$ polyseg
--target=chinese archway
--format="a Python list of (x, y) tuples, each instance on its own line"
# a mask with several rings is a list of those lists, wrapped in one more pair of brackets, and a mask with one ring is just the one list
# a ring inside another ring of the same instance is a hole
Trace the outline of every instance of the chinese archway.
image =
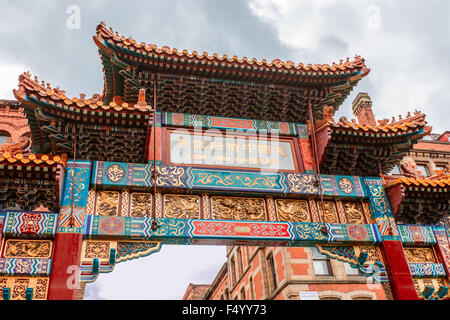
[[(165, 245), (317, 246), (322, 253), (349, 263), (367, 276), (390, 287), (395, 299), (416, 299), (425, 288), (416, 288), (413, 278), (431, 278), (440, 297), (448, 284), (450, 271), (448, 231), (442, 221), (448, 212), (450, 180), (447, 176), (432, 180), (411, 177), (393, 180), (383, 178), (422, 137), (430, 133), (423, 113), (417, 111), (403, 119), (357, 122), (342, 118), (336, 122), (332, 117), (359, 81), (370, 72), (360, 56), (330, 65), (306, 65), (277, 60), (271, 61), (203, 54), (142, 43), (119, 35), (100, 23), (93, 38), (98, 48), (104, 74), (104, 93), (89, 97), (68, 98), (64, 91), (23, 72), (13, 93), (26, 114), (31, 131), (32, 151), (5, 146), (0, 151), (0, 281), (1, 299), (75, 299), (80, 282), (94, 282), (100, 273), (111, 272), (116, 264), (157, 252)], [(440, 262), (408, 263), (403, 250), (409, 246), (431, 248), (439, 253)], [(418, 220), (411, 208), (422, 199), (426, 199)], [(381, 262), (373, 259), (370, 251), (361, 248), (369, 248), (380, 252)], [(365, 108), (362, 94), (358, 112)]]

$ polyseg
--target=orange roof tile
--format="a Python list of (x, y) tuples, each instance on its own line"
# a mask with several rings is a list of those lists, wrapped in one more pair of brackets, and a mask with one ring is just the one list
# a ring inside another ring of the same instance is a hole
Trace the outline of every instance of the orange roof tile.
[(67, 158), (63, 156), (55, 156), (43, 154), (32, 154), (34, 153), (26, 154), (21, 154), (21, 153), (13, 155), (8, 152), (0, 154), (0, 162), (4, 162), (6, 161), (10, 163), (28, 164), (28, 163), (52, 165), (57, 164), (66, 164)]
[(425, 178), (424, 179), (420, 179), (409, 177), (400, 177), (387, 182), (386, 187), (395, 185), (399, 184), (403, 184), (408, 186), (435, 187), (450, 187), (450, 175), (447, 174), (442, 176)]

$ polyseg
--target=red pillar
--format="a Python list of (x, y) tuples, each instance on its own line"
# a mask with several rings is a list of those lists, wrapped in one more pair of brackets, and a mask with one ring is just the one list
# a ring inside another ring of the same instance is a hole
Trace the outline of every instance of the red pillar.
[(53, 258), (48, 293), (48, 300), (76, 300), (76, 291), (79, 286), (79, 270), (83, 235), (80, 233), (67, 233), (57, 232), (55, 240), (55, 246), (53, 254)]
[(407, 261), (405, 257), (401, 241), (385, 240), (382, 243), (382, 252), (384, 257), (386, 270), (387, 271), (390, 285), (395, 300), (418, 300), (418, 297), (415, 288), (413, 279), (411, 275)]

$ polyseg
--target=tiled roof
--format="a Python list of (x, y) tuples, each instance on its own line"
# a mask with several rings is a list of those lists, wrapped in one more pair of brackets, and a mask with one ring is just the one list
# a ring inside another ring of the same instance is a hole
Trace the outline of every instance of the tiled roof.
[(404, 177), (404, 176), (396, 178), (391, 178), (386, 182), (385, 186), (388, 187), (393, 186), (399, 184), (403, 184), (408, 186), (427, 187), (450, 187), (450, 174), (441, 175), (434, 177), (422, 178)]
[(247, 57), (239, 58), (237, 56), (229, 57), (225, 54), (221, 57), (216, 53), (210, 55), (206, 52), (199, 54), (196, 50), (189, 53), (187, 49), (179, 51), (177, 48), (170, 48), (166, 46), (159, 47), (154, 44), (148, 44), (144, 42), (139, 43), (129, 37), (121, 36), (110, 28), (108, 29), (103, 21), (97, 27), (97, 31), (94, 40), (98, 46), (103, 47), (105, 41), (117, 47), (124, 48), (139, 55), (149, 55), (153, 54), (160, 55), (166, 55), (180, 59), (184, 58), (202, 61), (208, 61), (221, 64), (228, 63), (258, 68), (257, 69), (251, 68), (255, 71), (262, 67), (265, 68), (274, 68), (289, 71), (298, 71), (303, 75), (314, 76), (352, 73), (361, 69), (361, 77), (367, 75), (370, 70), (365, 66), (363, 57), (357, 56), (352, 62), (348, 57), (346, 61), (340, 60), (339, 64), (333, 62), (331, 65), (327, 64), (306, 64), (300, 63), (296, 64), (291, 61), (283, 61), (276, 59), (270, 62), (264, 59), (259, 62), (256, 58), (248, 59)]
[(344, 131), (355, 131), (363, 133), (381, 134), (385, 136), (395, 136), (399, 134), (414, 132), (423, 127), (424, 130), (421, 136), (429, 134), (433, 128), (428, 126), (425, 120), (425, 114), (415, 110), (413, 117), (409, 112), (405, 119), (400, 116), (398, 120), (393, 117), (391, 122), (387, 119), (382, 120), (378, 120), (378, 124), (374, 126), (373, 125), (357, 123), (354, 119), (348, 121), (346, 117), (341, 117), (336, 123), (333, 118), (329, 117), (318, 123), (315, 130), (317, 131), (327, 125), (335, 131), (343, 130)]
[(103, 102), (100, 95), (96, 94), (86, 100), (84, 93), (78, 97), (70, 98), (66, 96), (65, 91), (57, 88), (52, 88), (50, 84), (43, 81), (40, 83), (37, 77), (31, 78), (31, 75), (28, 71), (19, 76), (19, 89), (14, 91), (16, 98), (20, 101), (26, 100), (25, 94), (27, 94), (31, 97), (45, 103), (54, 105), (57, 107), (71, 111), (78, 109), (87, 109), (98, 112), (104, 111), (117, 112), (125, 111), (129, 113), (137, 113), (148, 114), (150, 109), (133, 104), (129, 104), (120, 100), (119, 98), (106, 105)]

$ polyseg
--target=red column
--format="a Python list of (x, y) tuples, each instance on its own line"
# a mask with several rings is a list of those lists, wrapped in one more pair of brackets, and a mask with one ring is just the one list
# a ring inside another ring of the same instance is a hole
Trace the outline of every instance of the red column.
[(387, 270), (390, 284), (395, 300), (418, 300), (418, 298), (408, 264), (404, 254), (402, 243), (400, 241), (384, 240), (382, 243), (382, 251), (385, 262), (386, 272)]
[(48, 300), (76, 300), (76, 291), (79, 286), (79, 270), (83, 235), (80, 233), (67, 233), (57, 232), (55, 240), (55, 244), (53, 256), (48, 294)]

